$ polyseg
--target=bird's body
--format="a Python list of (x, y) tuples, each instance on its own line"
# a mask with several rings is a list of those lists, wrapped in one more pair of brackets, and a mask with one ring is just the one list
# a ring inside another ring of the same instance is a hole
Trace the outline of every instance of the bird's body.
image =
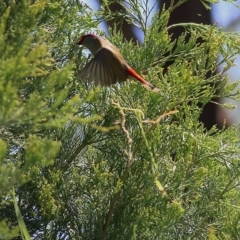
[(94, 34), (87, 34), (82, 36), (79, 40), (77, 44), (82, 45), (90, 50), (90, 51), (94, 57), (92, 58), (80, 72), (81, 78), (86, 79), (90, 82), (94, 82), (96, 86), (97, 85), (104, 86), (109, 86), (118, 82), (122, 82), (128, 80), (126, 79), (131, 79), (136, 80), (140, 82), (149, 88), (154, 90), (154, 87), (129, 66), (124, 59), (117, 47), (116, 47), (105, 38)]

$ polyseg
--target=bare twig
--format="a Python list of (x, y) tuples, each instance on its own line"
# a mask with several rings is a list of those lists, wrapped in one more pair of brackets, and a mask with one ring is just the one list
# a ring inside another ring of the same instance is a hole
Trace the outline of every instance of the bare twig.
[[(148, 129), (147, 133), (142, 136), (139, 140), (137, 145), (133, 153), (132, 154), (130, 150), (128, 153), (128, 162), (121, 178), (122, 186), (125, 184), (122, 184), (126, 181), (128, 174), (131, 168), (134, 161), (135, 156), (141, 144), (146, 138), (146, 134), (153, 130), (156, 125), (165, 117), (178, 112), (179, 111), (175, 110), (160, 115), (155, 121), (147, 120), (141, 122), (148, 123), (152, 123), (153, 125)], [(117, 200), (119, 199), (122, 189), (122, 187), (114, 194), (110, 204), (105, 223), (103, 226), (102, 231), (103, 235), (103, 239), (107, 239), (107, 232), (108, 230), (114, 214), (114, 210), (116, 206)], [(125, 127), (126, 119), (125, 115), (124, 110), (129, 110), (140, 113), (143, 117), (144, 115), (142, 111), (138, 109), (134, 109), (126, 108), (120, 106), (119, 103), (112, 102), (113, 105), (117, 106), (122, 116), (121, 127), (123, 131), (126, 135), (129, 145), (129, 148), (131, 148), (132, 139), (129, 132)], [(169, 198), (166, 191), (165, 190), (155, 175), (155, 183), (158, 188), (164, 196)]]

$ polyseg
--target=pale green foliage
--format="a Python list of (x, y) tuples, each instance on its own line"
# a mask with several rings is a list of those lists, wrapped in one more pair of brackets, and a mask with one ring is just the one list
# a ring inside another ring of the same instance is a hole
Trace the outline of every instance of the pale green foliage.
[[(71, 93), (75, 90), (74, 64), (70, 62), (73, 57), (72, 51), (76, 50), (75, 42), (80, 30), (86, 26), (94, 26), (94, 23), (89, 24), (87, 18), (80, 23), (76, 20), (77, 15), (86, 8), (80, 5), (73, 8), (73, 2), (63, 3), (56, 1), (38, 1), (30, 3), (30, 1), (6, 1), (1, 3), (0, 36), (0, 50), (1, 54), (0, 63), (0, 160), (1, 164), (0, 168), (1, 214), (0, 224), (1, 232), (0, 239), (7, 239), (20, 234), (14, 227), (15, 215), (2, 213), (9, 206), (14, 213), (13, 205), (9, 205), (12, 199), (12, 187), (16, 188), (18, 203), (21, 210), (21, 200), (19, 187), (27, 182), (37, 179), (42, 175), (42, 168), (53, 164), (62, 143), (56, 137), (56, 128), (67, 127), (70, 121), (85, 122), (91, 122), (95, 120), (77, 116), (79, 109), (83, 103), (80, 99), (88, 96), (86, 94), (81, 96)], [(75, 34), (71, 25), (75, 25)], [(68, 8), (68, 15), (64, 14)], [(65, 15), (66, 19), (60, 18)], [(26, 192), (24, 195), (31, 195)]]
[[(219, 74), (213, 74), (219, 64), (224, 63), (223, 73), (232, 66), (234, 56), (240, 52), (239, 35), (235, 33), (225, 33), (216, 27), (193, 24), (182, 24), (167, 26), (171, 11), (176, 5), (155, 15), (150, 25), (147, 24), (151, 9), (143, 11), (147, 1), (138, 1), (132, 0), (127, 2), (129, 16), (127, 18), (141, 28), (144, 34), (144, 43), (140, 46), (124, 40), (121, 34), (112, 29), (109, 38), (121, 51), (128, 62), (147, 79), (162, 91), (161, 95), (146, 89), (138, 83), (129, 81), (119, 86), (99, 89), (78, 81), (77, 70), (86, 64), (88, 56), (75, 46), (80, 33), (97, 30), (98, 19), (118, 17), (120, 21), (126, 17), (122, 13), (112, 14), (108, 8), (110, 1), (105, 1), (101, 10), (95, 13), (78, 1), (23, 1), (19, 3), (12, 2), (10, 7), (8, 1), (1, 6), (0, 41), (0, 145), (0, 189), (1, 193), (0, 216), (0, 239), (10, 239), (21, 234), (27, 236), (26, 228), (33, 239), (236, 239), (240, 239), (239, 224), (240, 215), (239, 208), (239, 127), (233, 126), (227, 129), (218, 130), (214, 128), (208, 132), (198, 120), (203, 108), (212, 98), (227, 97), (239, 99), (239, 92), (236, 84), (229, 85), (227, 76), (223, 77)], [(176, 42), (171, 42), (168, 29), (183, 26), (187, 32)], [(175, 60), (163, 75), (163, 68), (166, 62)], [(224, 57), (220, 62), (216, 62), (219, 53)], [(205, 40), (202, 44), (195, 43), (198, 38)], [(186, 33), (190, 35), (189, 42), (185, 41)], [(12, 193), (16, 190), (16, 198)]]

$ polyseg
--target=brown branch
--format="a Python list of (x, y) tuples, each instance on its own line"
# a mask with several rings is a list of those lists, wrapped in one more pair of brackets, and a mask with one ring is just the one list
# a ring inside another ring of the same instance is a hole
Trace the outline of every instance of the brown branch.
[[(113, 198), (111, 201), (108, 213), (106, 219), (105, 224), (104, 224), (102, 229), (103, 233), (103, 239), (106, 239), (107, 237), (107, 232), (108, 230), (113, 217), (114, 210), (118, 199), (119, 199), (122, 190), (122, 186), (113, 196)], [(119, 109), (120, 114), (122, 115), (121, 126), (121, 127), (123, 131), (126, 135), (127, 140), (129, 145), (129, 148), (131, 148), (132, 139), (129, 132), (126, 128), (125, 126), (126, 120), (125, 114), (123, 110), (124, 110), (118, 103), (112, 102), (112, 104), (116, 105)], [(128, 162), (122, 177), (121, 180), (122, 183), (124, 183), (127, 178), (129, 172), (133, 163), (133, 158), (131, 153), (129, 150), (128, 155)]]
[[(107, 239), (107, 232), (109, 228), (110, 224), (112, 220), (117, 201), (119, 199), (122, 189), (122, 187), (113, 195), (113, 199), (111, 201), (108, 213), (106, 219), (105, 224), (104, 224), (102, 229), (103, 235), (103, 239)], [(121, 179), (121, 181), (123, 184), (126, 180), (129, 172), (134, 161), (135, 156), (144, 138), (142, 136), (141, 138), (137, 145), (133, 154), (132, 155), (129, 151), (128, 155), (129, 157), (128, 163)], [(123, 110), (127, 108), (123, 108), (117, 103), (112, 102), (112, 104), (116, 105), (119, 109), (120, 112), (122, 116), (121, 127), (123, 131), (126, 135), (128, 140), (128, 143), (131, 144), (132, 140), (128, 131), (125, 126), (126, 120), (125, 115)], [(153, 130), (156, 125), (165, 117), (178, 112), (177, 110), (173, 110), (173, 111), (168, 112), (161, 115), (154, 121), (148, 120), (142, 121), (145, 123), (151, 123), (153, 124), (148, 130), (146, 134)], [(167, 196), (167, 194), (163, 187), (161, 192), (162, 192), (164, 196)], [(155, 180), (156, 184), (159, 189), (160, 183), (156, 178)], [(135, 109), (127, 109), (130, 110), (135, 111), (137, 110)], [(143, 117), (145, 115), (140, 111), (142, 113)], [(124, 184), (121, 185), (123, 186)]]

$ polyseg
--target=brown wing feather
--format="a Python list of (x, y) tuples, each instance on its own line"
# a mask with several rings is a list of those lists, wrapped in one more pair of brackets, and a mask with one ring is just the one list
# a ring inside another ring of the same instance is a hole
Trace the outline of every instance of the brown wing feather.
[(96, 84), (94, 85), (108, 86), (116, 83), (117, 82), (122, 82), (127, 80), (127, 67), (123, 59), (119, 60), (117, 56), (110, 50), (106, 48), (101, 48), (96, 54), (94, 58), (89, 61), (84, 68), (80, 71), (79, 76), (83, 79), (85, 79), (90, 82), (94, 82)]

